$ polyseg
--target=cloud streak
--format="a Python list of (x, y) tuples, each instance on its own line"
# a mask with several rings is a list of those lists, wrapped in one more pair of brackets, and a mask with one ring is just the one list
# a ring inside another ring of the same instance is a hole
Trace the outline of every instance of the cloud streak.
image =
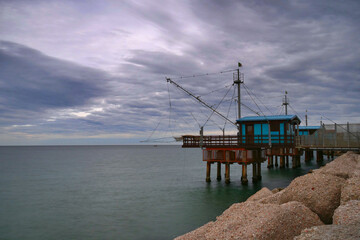
[[(197, 132), (211, 113), (189, 98), (175, 87), (166, 84), (165, 77), (217, 72), (235, 68), (238, 61), (242, 62), (246, 86), (258, 96), (259, 110), (243, 87), (242, 98), (244, 103), (259, 112), (278, 114), (282, 112), (280, 107), (284, 90), (288, 91), (292, 107), (302, 118), (308, 108), (310, 124), (318, 125), (322, 114), (339, 123), (360, 121), (358, 106), (360, 102), (360, 51), (358, 44), (360, 37), (360, 3), (356, 1), (290, 1), (284, 2), (250, 1), (151, 1), (92, 1), (85, 3), (77, 1), (0, 1), (0, 61), (1, 65), (0, 74), (0, 144), (42, 144), (47, 141), (55, 143), (88, 143), (87, 137), (108, 143), (135, 142), (148, 136), (157, 125), (161, 136)], [(215, 107), (229, 89), (224, 87), (232, 84), (232, 72), (223, 74), (175, 80)], [(236, 104), (230, 101), (233, 94), (232, 89), (218, 110), (236, 120)], [(224, 123), (217, 119), (216, 123), (209, 121), (205, 130), (209, 132), (218, 131)], [(245, 106), (242, 115), (254, 115)], [(101, 136), (116, 136), (107, 142)]]

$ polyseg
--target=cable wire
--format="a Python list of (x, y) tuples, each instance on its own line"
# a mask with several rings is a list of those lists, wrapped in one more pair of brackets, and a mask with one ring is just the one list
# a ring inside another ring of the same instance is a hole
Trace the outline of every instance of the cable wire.
[(204, 76), (216, 75), (230, 72), (234, 72), (238, 70), (236, 69), (232, 69), (230, 70), (226, 70), (218, 72), (210, 73), (197, 74), (185, 76), (181, 76), (172, 78), (173, 79), (181, 79), (192, 78)]

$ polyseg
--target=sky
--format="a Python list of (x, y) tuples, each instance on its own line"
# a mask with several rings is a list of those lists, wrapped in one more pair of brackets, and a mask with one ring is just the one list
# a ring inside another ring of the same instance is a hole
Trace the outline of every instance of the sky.
[(0, 0), (0, 145), (139, 144), (146, 140), (150, 143), (185, 134), (197, 134), (202, 125), (206, 134), (220, 134), (223, 128), (229, 135), (236, 129), (231, 123), (227, 123), (172, 84), (165, 81), (168, 77), (203, 100), (233, 121), (237, 119), (236, 92), (233, 83), (233, 75), (238, 67), (238, 62), (242, 63), (240, 70), (244, 75), (244, 83), (241, 87), (242, 116), (284, 114), (282, 102), (286, 90), (290, 103), (287, 113), (298, 115), (304, 124), (307, 111), (309, 125), (319, 125), (321, 120), (325, 123), (360, 123), (360, 0), (334, 0), (244, 1), (186, 0), (182, 1), (164, 0), (91, 0), (87, 1), (53, 0)]

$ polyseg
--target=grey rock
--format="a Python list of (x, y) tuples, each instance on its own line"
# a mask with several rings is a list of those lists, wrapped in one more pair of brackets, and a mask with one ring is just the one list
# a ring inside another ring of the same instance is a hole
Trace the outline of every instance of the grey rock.
[(316, 173), (312, 173), (297, 178), (293, 180), (289, 186), (282, 191), (283, 192), (280, 196), (280, 203), (284, 203), (292, 201), (297, 201), (302, 203), (309, 208), (314, 212), (319, 215), (320, 219), (325, 223), (331, 223), (333, 214), (335, 209), (340, 205), (340, 200), (341, 188), (345, 181), (344, 179), (333, 175), (324, 174)]

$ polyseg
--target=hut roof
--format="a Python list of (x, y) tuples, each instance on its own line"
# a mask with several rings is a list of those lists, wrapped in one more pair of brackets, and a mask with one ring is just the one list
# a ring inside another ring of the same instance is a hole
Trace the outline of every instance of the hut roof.
[(300, 123), (301, 122), (297, 115), (271, 115), (269, 116), (250, 116), (241, 118), (237, 120), (238, 123), (254, 121), (291, 121), (296, 120)]

